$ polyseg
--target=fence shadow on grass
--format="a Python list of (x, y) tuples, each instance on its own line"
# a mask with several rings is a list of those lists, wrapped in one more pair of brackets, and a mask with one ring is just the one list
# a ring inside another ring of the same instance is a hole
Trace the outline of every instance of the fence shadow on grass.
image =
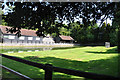
[(118, 48), (113, 48), (106, 51), (107, 52), (103, 52), (101, 51), (102, 52), (91, 51), (87, 51), (85, 52), (90, 53), (103, 54), (118, 54), (117, 49)]
[[(111, 59), (106, 59), (94, 60), (87, 62), (72, 60), (68, 59), (64, 59), (53, 57), (49, 57), (41, 58), (37, 56), (28, 56), (21, 59), (24, 59), (34, 62), (46, 64), (46, 63), (51, 64), (54, 66), (64, 68), (70, 69), (83, 71), (86, 72), (90, 72), (94, 73), (103, 74), (115, 76), (119, 75), (118, 74), (118, 59), (117, 55), (116, 57), (109, 58)], [(15, 61), (4, 58), (3, 59), (3, 64), (10, 68), (12, 68), (12, 69), (24, 74), (25, 75), (29, 76), (29, 77), (34, 79), (36, 80), (43, 79), (44, 77), (44, 71), (41, 71), (41, 69), (31, 66)], [(62, 79), (67, 80), (87, 80), (87, 79), (71, 78), (71, 75), (61, 74), (54, 72), (53, 76), (54, 80), (58, 80)]]
[[(67, 59), (63, 59), (59, 58), (51, 57), (40, 58), (36, 56), (30, 56), (23, 58), (29, 60), (36, 62), (46, 64), (46, 63), (51, 64), (54, 66), (64, 68), (70, 69), (83, 71), (96, 73), (101, 74), (106, 74), (114, 76), (118, 75), (117, 70), (118, 72), (117, 68), (118, 70), (118, 58), (117, 56), (109, 59), (91, 60), (93, 61), (86, 62), (73, 60)], [(56, 77), (57, 77), (61, 76), (58, 74), (53, 75)], [(67, 75), (67, 76), (64, 77), (69, 77), (69, 78), (71, 77)]]

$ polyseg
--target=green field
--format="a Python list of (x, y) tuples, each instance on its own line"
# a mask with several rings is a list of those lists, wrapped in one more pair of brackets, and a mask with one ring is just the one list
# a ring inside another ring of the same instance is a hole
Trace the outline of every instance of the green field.
[[(48, 63), (58, 67), (70, 69), (83, 71), (87, 72), (91, 72), (101, 74), (109, 75), (114, 76), (118, 76), (118, 55), (116, 49), (116, 47), (112, 47), (108, 48), (97, 46), (99, 47), (81, 47), (63, 48), (56, 48), (52, 50), (43, 51), (33, 52), (14, 53), (4, 53), (4, 54), (12, 56), (15, 56), (24, 59), (39, 63), (43, 63), (44, 64)], [(3, 58), (2, 59), (2, 63), (3, 65), (8, 67), (21, 73), (30, 77), (31, 78), (44, 78), (44, 71), (41, 69), (31, 66), (18, 62), (9, 59)], [(61, 73), (54, 72), (53, 77), (54, 78), (78, 78), (78, 77), (65, 74)]]

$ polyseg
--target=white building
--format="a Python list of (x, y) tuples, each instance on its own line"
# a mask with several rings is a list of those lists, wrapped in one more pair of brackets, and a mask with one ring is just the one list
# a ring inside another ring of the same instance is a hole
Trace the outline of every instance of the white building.
[(0, 42), (3, 43), (32, 43), (39, 44), (43, 43), (47, 44), (54, 43), (54, 41), (52, 37), (48, 36), (43, 38), (44, 37), (38, 37), (35, 30), (21, 29), (21, 36), (19, 37), (16, 36), (14, 32), (13, 34), (9, 32), (10, 33), (7, 33), (6, 28), (10, 28), (12, 27), (4, 26), (0, 25)]

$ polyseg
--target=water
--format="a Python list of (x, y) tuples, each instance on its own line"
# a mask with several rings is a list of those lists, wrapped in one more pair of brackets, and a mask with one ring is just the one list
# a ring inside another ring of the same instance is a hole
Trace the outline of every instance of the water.
[(20, 53), (25, 52), (29, 52), (36, 51), (34, 52), (38, 51), (51, 50), (55, 47), (0, 47), (0, 53), (12, 53), (16, 52)]

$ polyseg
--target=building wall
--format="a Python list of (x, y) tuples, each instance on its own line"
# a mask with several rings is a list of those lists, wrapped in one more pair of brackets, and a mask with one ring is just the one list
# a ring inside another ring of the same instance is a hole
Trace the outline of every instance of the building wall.
[[(56, 43), (73, 43), (73, 41), (69, 40), (61, 40), (61, 38), (59, 37), (54, 38), (54, 41), (53, 39), (53, 38), (48, 38), (46, 37), (42, 38), (44, 37), (30, 36), (25, 36), (23, 35), (20, 37), (19, 38), (13, 34), (2, 34), (1, 32), (0, 36), (1, 35), (0, 39), (0, 43), (3, 43), (1, 42), (6, 43), (25, 43), (32, 44), (30, 43), (38, 44), (42, 43), (46, 44), (50, 44), (54, 43), (55, 40)], [(10, 36), (11, 36), (11, 37), (10, 38)], [(4, 39), (1, 39), (2, 38)]]
[[(19, 38), (16, 36), (12, 34), (5, 34), (3, 35), (3, 43), (42, 43), (42, 40), (43, 38), (40, 38), (40, 40), (36, 40), (36, 38), (39, 38), (35, 36), (21, 36), (21, 37), (24, 37), (24, 39), (22, 38), (21, 40), (20, 37)], [(11, 38), (9, 36), (12, 36)], [(15, 36), (14, 38), (12, 37)], [(33, 38), (32, 40), (31, 38)], [(30, 41), (29, 39), (31, 39)], [(30, 38), (31, 37), (31, 38)]]
[(42, 41), (44, 44), (52, 44), (56, 42), (52, 39), (54, 38), (48, 37), (44, 37)]
[(73, 40), (63, 40), (59, 37), (55, 37), (54, 39), (56, 43), (73, 43)]

